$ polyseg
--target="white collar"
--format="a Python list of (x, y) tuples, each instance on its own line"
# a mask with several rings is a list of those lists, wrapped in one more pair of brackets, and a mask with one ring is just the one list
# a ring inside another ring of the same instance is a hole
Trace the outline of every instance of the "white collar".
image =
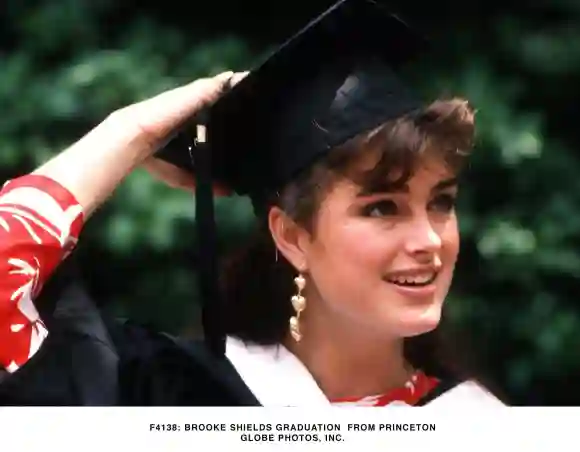
[(473, 381), (465, 381), (446, 392), (425, 405), (425, 407), (440, 409), (441, 408), (463, 409), (472, 407), (483, 408), (505, 407), (506, 406), (502, 401), (498, 399), (479, 384)]
[(248, 387), (259, 401), (262, 406), (298, 406), (329, 405), (330, 403), (305, 366), (287, 349), (283, 345), (273, 346), (249, 345), (236, 338), (228, 337), (226, 344), (226, 355)]
[[(244, 382), (258, 400), (262, 406), (274, 407), (279, 406), (292, 406), (296, 407), (311, 406), (330, 406), (330, 402), (319, 387), (310, 373), (297, 357), (282, 345), (271, 346), (249, 345), (236, 338), (228, 337), (226, 343), (226, 356), (235, 368)], [(463, 408), (471, 406), (506, 406), (476, 382), (465, 381), (431, 401), (427, 406), (437, 408)]]

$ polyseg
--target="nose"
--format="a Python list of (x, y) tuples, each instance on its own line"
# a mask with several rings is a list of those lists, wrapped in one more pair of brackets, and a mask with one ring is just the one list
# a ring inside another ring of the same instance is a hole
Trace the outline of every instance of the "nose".
[(413, 221), (408, 223), (408, 231), (406, 243), (406, 249), (409, 254), (414, 255), (427, 255), (431, 257), (440, 251), (442, 244), (442, 240), (440, 235), (437, 231), (428, 215), (422, 215), (414, 218)]

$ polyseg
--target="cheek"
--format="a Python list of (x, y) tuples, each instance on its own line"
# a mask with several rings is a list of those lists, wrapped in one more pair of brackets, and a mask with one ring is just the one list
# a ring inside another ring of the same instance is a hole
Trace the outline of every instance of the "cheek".
[(460, 247), (460, 237), (458, 229), (458, 223), (455, 216), (448, 221), (440, 233), (441, 242), (442, 246), (441, 251), (442, 257), (445, 261), (444, 264), (448, 263), (454, 265), (457, 259)]
[(351, 300), (357, 299), (365, 295), (364, 293), (374, 285), (381, 283), (382, 274), (388, 271), (390, 262), (396, 257), (399, 248), (396, 237), (367, 222), (343, 222), (339, 225), (332, 228), (332, 232), (321, 235), (322, 240), (313, 248), (311, 267), (313, 274), (322, 296), (326, 295), (337, 301), (344, 298)]
[(375, 265), (384, 261), (386, 255), (396, 252), (396, 247), (393, 240), (389, 240), (389, 235), (383, 231), (379, 231), (374, 225), (361, 222), (351, 221), (353, 222), (344, 222), (339, 226), (334, 228), (333, 233), (326, 235), (321, 251), (324, 256), (319, 256), (338, 264), (350, 264), (354, 266), (361, 265)]

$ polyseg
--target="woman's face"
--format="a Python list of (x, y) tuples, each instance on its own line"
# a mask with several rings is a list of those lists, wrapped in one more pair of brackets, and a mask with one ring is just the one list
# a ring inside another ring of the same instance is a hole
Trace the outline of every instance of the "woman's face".
[(310, 294), (316, 298), (318, 306), (312, 308), (312, 314), (320, 313), (329, 322), (333, 317), (346, 325), (360, 327), (360, 331), (369, 332), (396, 338), (412, 336), (428, 332), (438, 325), (443, 302), (449, 290), (459, 249), (458, 225), (454, 208), (457, 190), (454, 174), (447, 170), (442, 162), (428, 161), (421, 166), (403, 189), (395, 192), (364, 193), (360, 186), (345, 180), (338, 182), (323, 200), (315, 225), (315, 233), (309, 242), (304, 255), (308, 269)]

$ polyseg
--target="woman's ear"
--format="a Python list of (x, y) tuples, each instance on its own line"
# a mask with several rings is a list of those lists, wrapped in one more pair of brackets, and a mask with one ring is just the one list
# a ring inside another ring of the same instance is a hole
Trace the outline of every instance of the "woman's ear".
[(300, 226), (287, 215), (283, 210), (278, 207), (272, 207), (268, 214), (268, 221), (269, 229), (275, 244), (278, 250), (298, 272), (304, 272), (307, 270), (308, 252), (310, 240), (310, 235), (307, 230)]

